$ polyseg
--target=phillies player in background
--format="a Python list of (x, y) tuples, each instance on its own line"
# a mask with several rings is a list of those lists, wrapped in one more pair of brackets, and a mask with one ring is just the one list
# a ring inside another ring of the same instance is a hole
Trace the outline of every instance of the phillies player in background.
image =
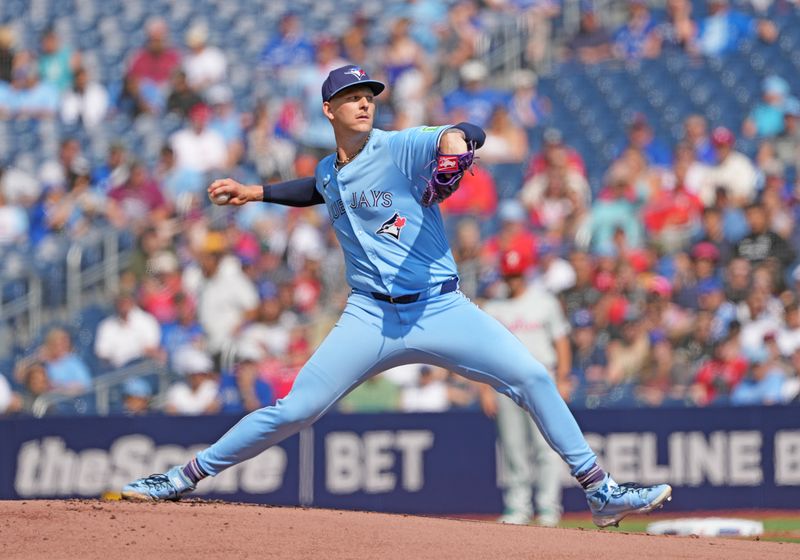
[(319, 162), (314, 177), (272, 185), (243, 185), (231, 179), (216, 180), (208, 189), (210, 197), (220, 203), (236, 205), (261, 201), (293, 206), (327, 205), (329, 217), (344, 252), (347, 280), (352, 290), (340, 319), (298, 375), (289, 394), (274, 405), (251, 412), (213, 444), (185, 465), (132, 482), (123, 488), (122, 496), (133, 500), (175, 500), (194, 489), (199, 481), (259, 454), (317, 420), (350, 390), (378, 372), (407, 363), (431, 363), (493, 387), (529, 412), (551, 447), (561, 456), (585, 491), (595, 524), (602, 527), (614, 524), (630, 513), (652, 511), (672, 496), (669, 484), (646, 487), (616, 483), (600, 466), (545, 367), (534, 359), (522, 343), (504, 327), (469, 301), (458, 289), (456, 266), (446, 237), (438, 204), (453, 192), (485, 138), (483, 130), (469, 123), (389, 132), (373, 128), (375, 100), (385, 87), (354, 65), (333, 69), (322, 85), (322, 110), (333, 128), (337, 150)]

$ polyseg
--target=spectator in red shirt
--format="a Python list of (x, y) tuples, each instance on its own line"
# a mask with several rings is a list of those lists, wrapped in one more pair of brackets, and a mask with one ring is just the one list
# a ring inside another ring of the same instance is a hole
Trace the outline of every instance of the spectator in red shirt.
[(740, 354), (736, 335), (732, 335), (716, 344), (712, 358), (706, 362), (699, 368), (694, 384), (691, 388), (691, 395), (697, 405), (710, 405), (715, 399), (728, 396), (744, 377), (748, 369), (748, 363)]
[(581, 156), (577, 151), (563, 142), (563, 136), (560, 130), (553, 128), (547, 128), (543, 134), (543, 143), (542, 150), (533, 156), (525, 174), (526, 181), (538, 174), (546, 171), (554, 159), (561, 160), (565, 158), (567, 167), (586, 177), (586, 172), (585, 165)]
[(139, 162), (135, 162), (131, 165), (129, 178), (125, 183), (110, 190), (107, 196), (112, 203), (109, 213), (113, 221), (117, 223), (122, 227), (137, 227), (160, 222), (169, 215), (169, 209), (166, 201), (159, 187), (149, 175), (145, 165)]
[(148, 80), (161, 89), (166, 88), (171, 77), (180, 64), (180, 53), (169, 45), (169, 31), (166, 21), (161, 18), (153, 18), (148, 22), (146, 27), (147, 39), (146, 44), (135, 53), (127, 73), (140, 81)]
[(536, 263), (537, 249), (536, 240), (532, 232), (528, 229), (525, 211), (521, 204), (516, 200), (510, 199), (502, 203), (498, 212), (501, 223), (500, 230), (497, 234), (486, 241), (483, 250), (485, 262), (500, 263), (500, 255), (512, 251), (519, 255), (521, 269), (526, 270)]

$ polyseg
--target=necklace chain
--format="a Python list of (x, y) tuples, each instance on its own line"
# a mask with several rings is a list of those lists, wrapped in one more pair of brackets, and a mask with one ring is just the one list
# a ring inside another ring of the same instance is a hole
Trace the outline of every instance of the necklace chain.
[(344, 160), (340, 160), (337, 152), (336, 165), (337, 170), (350, 162), (357, 156), (361, 153), (368, 143), (371, 136), (371, 132), (367, 137), (364, 142), (358, 150), (351, 156), (347, 157), (346, 156)]

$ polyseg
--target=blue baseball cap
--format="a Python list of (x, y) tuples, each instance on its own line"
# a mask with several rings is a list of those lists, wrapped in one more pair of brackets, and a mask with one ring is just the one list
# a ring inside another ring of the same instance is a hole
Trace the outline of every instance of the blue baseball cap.
[(583, 328), (592, 327), (594, 324), (594, 320), (591, 312), (587, 309), (579, 309), (574, 312), (572, 316), (572, 323), (575, 328)]
[(330, 100), (334, 96), (341, 91), (350, 87), (363, 85), (368, 87), (373, 90), (374, 95), (378, 95), (385, 89), (385, 85), (379, 81), (370, 79), (366, 72), (358, 66), (352, 65), (348, 65), (332, 70), (322, 85), (321, 91), (323, 103)]

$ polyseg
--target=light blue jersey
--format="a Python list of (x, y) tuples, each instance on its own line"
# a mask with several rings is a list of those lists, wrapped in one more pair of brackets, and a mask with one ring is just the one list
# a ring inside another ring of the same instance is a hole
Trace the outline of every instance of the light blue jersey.
[(330, 219), (344, 252), (348, 283), (354, 289), (369, 293), (378, 292), (393, 296), (415, 293), (453, 278), (457, 271), (444, 229), (441, 215), (437, 205), (425, 207), (419, 203), (425, 187), (425, 172), (430, 175), (440, 137), (448, 127), (419, 127), (391, 133), (374, 128), (362, 152), (338, 172), (335, 168), (336, 155), (332, 154), (321, 161), (316, 168), (316, 188), (324, 198)]

